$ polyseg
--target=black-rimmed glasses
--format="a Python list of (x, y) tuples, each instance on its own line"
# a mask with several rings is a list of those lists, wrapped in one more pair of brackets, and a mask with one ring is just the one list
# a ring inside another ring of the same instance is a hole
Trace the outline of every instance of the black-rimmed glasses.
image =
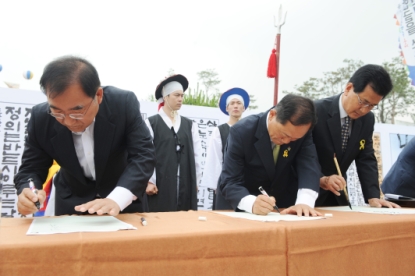
[[(90, 105), (91, 107), (93, 100), (94, 102), (95, 96), (89, 104), (84, 113), (72, 113), (67, 115), (69, 117), (72, 119), (79, 120), (83, 119), (85, 115), (88, 112)], [(48, 114), (57, 119), (61, 119), (61, 120), (65, 119), (66, 116), (65, 114), (61, 113), (53, 113), (49, 108), (49, 110)]]

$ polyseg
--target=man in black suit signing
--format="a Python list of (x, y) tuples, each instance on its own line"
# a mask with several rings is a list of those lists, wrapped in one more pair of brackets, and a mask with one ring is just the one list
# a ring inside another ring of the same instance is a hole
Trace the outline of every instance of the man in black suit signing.
[[(276, 203), (280, 207), (287, 208), (281, 213), (294, 213), (298, 215), (313, 216), (322, 215), (313, 209), (315, 201), (318, 195), (319, 185), (319, 168), (315, 147), (312, 140), (311, 131), (317, 120), (313, 102), (309, 99), (294, 95), (286, 95), (275, 107), (264, 113), (249, 116), (241, 120), (230, 129), (224, 159), (223, 168), (220, 178), (220, 185), (219, 192), (231, 205), (234, 209), (264, 215), (272, 211)], [(270, 197), (260, 194), (259, 188), (261, 185)]]
[(400, 207), (396, 204), (380, 199), (380, 191), (378, 179), (378, 165), (374, 153), (372, 137), (374, 128), (375, 118), (371, 110), (376, 109), (378, 104), (392, 89), (392, 84), (390, 76), (382, 66), (368, 64), (360, 68), (355, 72), (346, 85), (344, 92), (338, 95), (315, 101), (319, 121), (313, 130), (313, 139), (316, 146), (322, 174), (320, 180), (320, 193), (315, 206), (329, 206), (348, 205), (345, 195), (341, 192), (346, 184), (345, 178), (338, 175), (334, 160), (335, 153), (342, 175), (345, 176), (347, 170), (354, 160), (365, 200), (371, 207)]
[[(149, 211), (145, 192), (148, 181), (154, 169), (155, 157), (150, 134), (140, 114), (139, 103), (134, 93), (113, 87), (101, 87), (97, 71), (87, 60), (78, 57), (66, 56), (53, 61), (46, 66), (40, 81), (41, 88), (47, 97), (47, 102), (34, 106), (27, 128), (27, 134), (21, 166), (14, 179), (18, 195), (18, 211), (24, 215), (31, 214), (37, 211), (34, 202), (38, 201), (42, 204), (45, 199), (45, 193), (42, 189), (42, 184), (45, 180), (54, 159), (62, 167), (54, 180), (56, 190), (55, 215), (89, 213), (117, 215), (121, 212), (138, 212)], [(29, 189), (29, 178), (38, 190), (37, 195)]]

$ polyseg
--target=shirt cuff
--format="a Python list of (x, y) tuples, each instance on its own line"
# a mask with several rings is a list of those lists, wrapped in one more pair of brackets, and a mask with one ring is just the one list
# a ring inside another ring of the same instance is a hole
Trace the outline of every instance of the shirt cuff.
[(305, 204), (311, 207), (312, 208), (314, 208), (315, 202), (318, 196), (318, 193), (313, 190), (309, 189), (299, 189), (297, 195), (297, 199), (295, 205), (300, 204)]
[(249, 195), (242, 198), (237, 207), (239, 209), (245, 211), (249, 213), (252, 213), (253, 206), (257, 196)]
[(120, 211), (122, 211), (128, 206), (132, 203), (132, 201), (137, 199), (137, 197), (129, 190), (123, 187), (118, 186), (106, 197), (110, 199), (111, 199), (117, 203), (120, 208)]

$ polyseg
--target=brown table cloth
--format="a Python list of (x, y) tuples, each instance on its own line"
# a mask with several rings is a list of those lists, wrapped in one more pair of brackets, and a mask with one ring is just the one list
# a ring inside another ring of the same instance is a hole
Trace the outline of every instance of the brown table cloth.
[[(37, 236), (25, 236), (32, 219), (2, 219), (0, 230), (0, 275), (354, 275), (415, 275), (415, 215), (388, 215), (323, 211), (327, 213), (333, 213), (333, 217), (322, 220), (293, 222), (260, 222), (231, 218), (208, 211), (134, 214), (119, 215), (119, 219), (135, 226), (139, 229), (102, 233), (80, 233)], [(140, 216), (147, 218), (148, 226), (141, 226)], [(198, 221), (199, 216), (206, 216), (208, 221)]]
[[(138, 228), (138, 230), (129, 230), (101, 233), (78, 233), (37, 236), (25, 236), (32, 221), (32, 218), (2, 218), (0, 230), (0, 275), (132, 275), (286, 275), (286, 244), (285, 227), (277, 223), (268, 223), (236, 219), (206, 211), (134, 214), (120, 214), (117, 218)], [(148, 225), (143, 227), (140, 220), (141, 216), (146, 218)], [(199, 221), (198, 216), (205, 216), (208, 221)]]
[(288, 264), (287, 275), (351, 275), (355, 276), (362, 275), (415, 275), (415, 215), (389, 215), (319, 210), (323, 213), (330, 213), (334, 216), (323, 221), (295, 222), (297, 223), (280, 222), (286, 229), (288, 250), (287, 255)]

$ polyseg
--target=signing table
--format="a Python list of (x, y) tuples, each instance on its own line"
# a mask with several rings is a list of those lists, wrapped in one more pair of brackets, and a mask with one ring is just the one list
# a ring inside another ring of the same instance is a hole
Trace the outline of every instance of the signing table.
[[(291, 222), (260, 222), (228, 217), (208, 211), (132, 214), (119, 215), (117, 218), (134, 226), (139, 229), (102, 233), (81, 233), (38, 236), (25, 236), (32, 219), (8, 219), (2, 218), (0, 230), (0, 275), (373, 275), (377, 274), (390, 275), (415, 275), (415, 215), (386, 215), (329, 211), (334, 216), (323, 220)], [(149, 225), (142, 227), (140, 217), (145, 217)], [(206, 221), (197, 220), (199, 216), (207, 217)]]

